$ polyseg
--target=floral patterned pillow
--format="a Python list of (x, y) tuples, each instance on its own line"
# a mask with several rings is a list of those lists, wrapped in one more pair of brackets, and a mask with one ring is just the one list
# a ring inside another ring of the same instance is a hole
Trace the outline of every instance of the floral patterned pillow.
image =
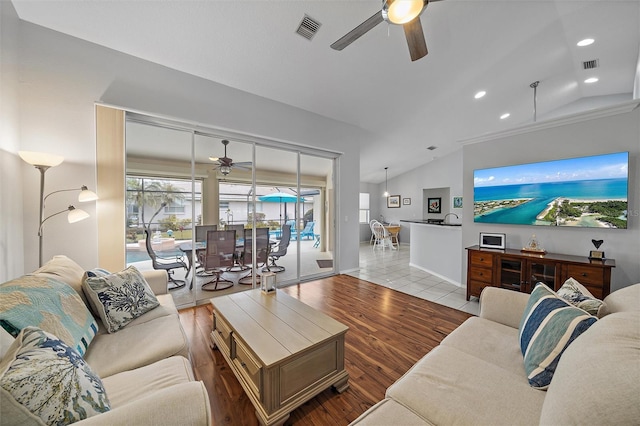
[(604, 303), (603, 301), (596, 298), (589, 292), (589, 290), (572, 277), (567, 279), (561, 288), (557, 292), (557, 294), (573, 305), (588, 312), (589, 313), (600, 318)]
[(0, 366), (0, 386), (3, 390), (3, 406), (13, 412), (4, 414), (26, 420), (31, 414), (49, 425), (66, 425), (110, 410), (110, 404), (101, 380), (91, 369), (78, 352), (54, 336), (36, 327), (29, 326), (23, 329), (9, 349)]
[(136, 318), (157, 307), (159, 303), (149, 285), (141, 274), (133, 265), (120, 272), (102, 276), (88, 277), (83, 283), (83, 290), (96, 308), (101, 319), (110, 334), (123, 328)]

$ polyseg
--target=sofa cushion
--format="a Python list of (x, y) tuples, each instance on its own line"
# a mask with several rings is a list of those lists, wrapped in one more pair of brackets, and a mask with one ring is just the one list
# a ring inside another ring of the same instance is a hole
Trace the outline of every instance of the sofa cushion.
[(524, 365), (530, 385), (536, 388), (545, 389), (549, 386), (558, 362), (562, 354), (566, 349), (578, 336), (586, 331), (598, 319), (583, 310), (573, 306), (549, 289), (546, 285), (539, 283), (532, 291), (520, 324), (519, 333), (519, 339), (522, 353), (524, 357)]
[(388, 425), (419, 426), (432, 425), (434, 424), (419, 416), (410, 409), (389, 398), (385, 398), (366, 411), (349, 425), (371, 425), (375, 426)]
[(187, 383), (194, 380), (191, 365), (187, 359), (181, 356), (174, 356), (159, 361), (152, 364), (131, 370), (119, 373), (103, 379), (104, 386), (109, 396), (112, 407), (119, 407), (150, 395), (159, 390), (183, 383)]
[(588, 290), (588, 289), (573, 278), (568, 278), (557, 292), (558, 295), (573, 305), (588, 312), (590, 314), (599, 317), (601, 316), (601, 312), (604, 307), (604, 302), (594, 297)]
[(521, 377), (526, 377), (523, 359), (518, 341), (518, 329), (478, 317), (471, 317), (459, 326), (454, 332), (449, 335), (440, 344), (450, 346), (495, 365)]
[(26, 326), (36, 326), (54, 335), (83, 355), (98, 329), (97, 323), (75, 290), (68, 285), (55, 279), (42, 276), (26, 275), (0, 285), (0, 324), (10, 333), (15, 336)]
[[(613, 313), (600, 320), (574, 342), (564, 353), (548, 390), (541, 414), (541, 424), (546, 425), (592, 424), (628, 425), (637, 424), (640, 418), (640, 312)], [(585, 365), (589, 372), (585, 374)]]
[(187, 358), (190, 356), (187, 338), (182, 328), (179, 318), (175, 315), (167, 315), (133, 326), (128, 326), (116, 333), (103, 333), (97, 335), (85, 355), (85, 359), (91, 366), (95, 372), (103, 378), (128, 370), (132, 370), (175, 355), (181, 355)]
[(142, 275), (133, 265), (117, 273), (94, 277), (87, 277), (82, 286), (92, 304), (98, 311), (100, 317), (108, 332), (113, 333), (123, 328), (134, 319), (159, 306), (159, 302)]
[(79, 295), (85, 304), (87, 301), (84, 295), (81, 287), (84, 270), (81, 266), (66, 256), (62, 255), (57, 255), (53, 257), (41, 267), (31, 274), (35, 276), (53, 278), (63, 282), (71, 286)]
[[(100, 379), (76, 351), (54, 336), (35, 327), (25, 327), (17, 337), (0, 365), (0, 385), (2, 389), (2, 405), (17, 411), (17, 403), (47, 424), (65, 425), (108, 411), (110, 407), (106, 392)], [(18, 419), (25, 419), (24, 413), (18, 413)]]
[(386, 396), (411, 409), (430, 423), (439, 424), (515, 425), (538, 424), (539, 415), (546, 393), (529, 386), (526, 377), (514, 374), (493, 364), (449, 346), (441, 345), (431, 351), (420, 360), (401, 378), (387, 389)]
[(601, 315), (601, 317), (610, 313), (628, 311), (640, 311), (640, 283), (639, 283), (616, 290), (604, 298), (605, 306)]

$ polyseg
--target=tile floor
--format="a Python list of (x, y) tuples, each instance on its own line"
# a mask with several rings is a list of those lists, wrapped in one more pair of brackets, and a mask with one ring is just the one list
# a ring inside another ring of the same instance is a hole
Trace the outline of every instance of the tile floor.
[(466, 291), (465, 287), (459, 287), (420, 269), (409, 266), (409, 245), (401, 245), (399, 250), (383, 250), (379, 248), (373, 249), (371, 245), (363, 242), (360, 246), (360, 267), (359, 271), (347, 274), (355, 277), (400, 291), (414, 296), (476, 315), (479, 313), (479, 302), (477, 298), (471, 298), (471, 302), (466, 300)]

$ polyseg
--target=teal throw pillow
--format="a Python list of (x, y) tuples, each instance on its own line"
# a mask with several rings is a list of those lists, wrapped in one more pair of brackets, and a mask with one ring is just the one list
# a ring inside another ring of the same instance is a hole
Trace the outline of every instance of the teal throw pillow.
[(149, 285), (141, 274), (133, 265), (120, 272), (107, 275), (86, 278), (82, 285), (85, 293), (97, 310), (100, 317), (109, 333), (114, 333), (145, 313), (157, 307), (159, 303)]
[(54, 336), (35, 327), (25, 327), (18, 336), (7, 352), (0, 365), (0, 384), (3, 402), (12, 406), (16, 403), (48, 425), (66, 425), (110, 410), (110, 404), (101, 380), (76, 351)]
[(80, 355), (84, 355), (89, 344), (96, 334), (98, 329), (97, 323), (76, 291), (69, 285), (52, 278), (38, 276), (26, 275), (0, 285), (0, 324), (4, 329), (15, 337), (24, 328), (28, 326), (35, 326), (56, 336), (68, 345), (74, 348)]
[(573, 306), (556, 294), (544, 284), (539, 283), (531, 293), (519, 327), (519, 335), (521, 351), (524, 357), (524, 364), (530, 385), (535, 388), (546, 389), (550, 384), (557, 365), (562, 354), (572, 341), (589, 328), (598, 319), (583, 310)]

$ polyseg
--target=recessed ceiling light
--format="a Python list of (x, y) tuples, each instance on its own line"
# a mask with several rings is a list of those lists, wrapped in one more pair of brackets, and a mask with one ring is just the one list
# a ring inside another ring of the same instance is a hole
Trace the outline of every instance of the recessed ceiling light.
[(486, 95), (486, 91), (480, 91), (476, 93), (474, 97), (475, 99), (479, 99), (485, 96)]
[(510, 113), (505, 113), (501, 115), (500, 118), (502, 120), (506, 119), (506, 118), (510, 117)]
[(594, 43), (594, 39), (590, 38), (587, 38), (582, 40), (577, 43), (577, 46), (582, 47), (588, 46)]
[(589, 84), (597, 82), (599, 79), (595, 77), (591, 77), (593, 78), (589, 78), (583, 81), (586, 83)]

